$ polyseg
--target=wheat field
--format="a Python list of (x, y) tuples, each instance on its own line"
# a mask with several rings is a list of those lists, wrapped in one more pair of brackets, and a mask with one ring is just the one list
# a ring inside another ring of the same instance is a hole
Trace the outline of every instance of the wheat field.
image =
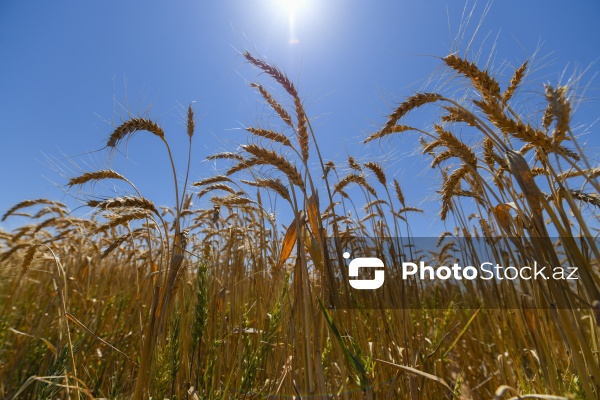
[[(112, 169), (85, 172), (64, 183), (72, 193), (92, 192), (94, 197), (81, 197), (89, 217), (76, 217), (66, 205), (50, 199), (26, 200), (5, 211), (1, 220), (20, 217), (30, 222), (10, 232), (0, 232), (0, 397), (10, 399), (84, 398), (223, 399), (261, 398), (500, 399), (592, 399), (600, 397), (599, 323), (600, 303), (596, 208), (600, 206), (597, 165), (592, 165), (571, 129), (572, 88), (561, 85), (540, 87), (539, 113), (525, 116), (512, 108), (529, 65), (526, 60), (505, 83), (458, 53), (440, 59), (440, 66), (463, 84), (461, 93), (417, 92), (392, 110), (380, 129), (364, 138), (364, 143), (385, 143), (402, 134), (420, 137), (422, 154), (439, 173), (440, 218), (452, 228), (436, 239), (436, 251), (423, 255), (443, 262), (455, 252), (477, 256), (460, 238), (483, 238), (496, 257), (517, 264), (536, 258), (554, 266), (577, 267), (581, 278), (574, 285), (551, 280), (531, 285), (526, 298), (512, 286), (501, 282), (467, 286), (464, 296), (495, 307), (461, 303), (447, 287), (397, 281), (387, 297), (373, 299), (369, 307), (332, 307), (347, 291), (343, 253), (354, 238), (412, 238), (411, 218), (420, 208), (406, 202), (401, 183), (378, 162), (349, 158), (346, 165), (337, 165), (322, 156), (298, 87), (277, 67), (246, 51), (243, 56), (260, 74), (250, 87), (278, 120), (268, 127), (247, 127), (248, 142), (239, 149), (213, 154), (208, 158), (228, 166), (225, 173), (191, 183), (189, 160), (173, 159), (170, 146), (174, 140), (190, 143), (203, 133), (196, 127), (193, 107), (187, 108), (187, 132), (166, 132), (151, 118), (133, 117), (116, 127), (104, 143), (111, 153), (130, 141), (161, 141), (170, 158), (176, 202), (163, 208), (144, 196), (127, 177)], [(425, 106), (439, 117), (429, 126), (405, 126), (405, 116)], [(93, 191), (96, 184), (111, 180), (130, 188), (118, 198)], [(271, 211), (275, 207), (291, 215), (288, 221), (277, 221)], [(406, 294), (419, 299), (421, 306), (409, 305)], [(355, 243), (376, 252), (377, 245)], [(507, 251), (507, 243), (519, 251)]]

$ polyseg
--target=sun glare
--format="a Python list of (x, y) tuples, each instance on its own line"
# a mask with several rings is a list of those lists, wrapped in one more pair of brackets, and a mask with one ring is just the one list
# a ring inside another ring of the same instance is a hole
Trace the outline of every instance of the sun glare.
[(296, 23), (296, 15), (301, 9), (306, 7), (306, 0), (276, 0), (281, 10), (286, 13), (289, 19), (289, 38), (288, 42), (293, 45), (298, 44), (300, 41), (297, 36), (295, 27)]
[(305, 6), (306, 4), (306, 0), (277, 0), (277, 1), (279, 5), (282, 9), (290, 14), (295, 14), (300, 8)]

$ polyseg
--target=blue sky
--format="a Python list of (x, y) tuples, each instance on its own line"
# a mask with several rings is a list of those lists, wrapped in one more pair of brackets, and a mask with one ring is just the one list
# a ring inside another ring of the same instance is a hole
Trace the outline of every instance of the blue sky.
[[(377, 130), (396, 103), (424, 87), (430, 77), (440, 69), (440, 59), (456, 47), (465, 5), (463, 1), (343, 0), (307, 0), (297, 9), (293, 36), (284, 0), (154, 1), (5, 1), (0, 2), (0, 125), (3, 140), (0, 150), (0, 213), (23, 199), (43, 197), (66, 200), (73, 208), (78, 205), (62, 187), (70, 176), (108, 166), (107, 150), (100, 151), (113, 127), (130, 114), (149, 115), (163, 126), (184, 171), (186, 137), (182, 108), (193, 101), (197, 119), (191, 178), (195, 180), (215, 174), (215, 169), (227, 166), (203, 161), (207, 155), (224, 150), (233, 151), (248, 138), (240, 127), (268, 123), (263, 112), (267, 109), (247, 83), (258, 80), (280, 95), (274, 85), (245, 63), (238, 51), (249, 50), (278, 65), (296, 83), (311, 118), (325, 159), (344, 160), (348, 155), (381, 161), (402, 183), (410, 203), (428, 211), (417, 223), (416, 233), (440, 232), (435, 196), (435, 176), (426, 173), (428, 159), (414, 155), (416, 137), (396, 137), (380, 145), (361, 146), (366, 135)], [(600, 117), (596, 73), (600, 71), (600, 1), (572, 1), (504, 0), (494, 2), (475, 37), (469, 56), (487, 58), (495, 44), (492, 64), (507, 82), (515, 67), (537, 52), (536, 60), (525, 95), (541, 96), (544, 83), (565, 83), (571, 75), (584, 72), (580, 85), (585, 97), (573, 121), (579, 132), (591, 131), (586, 140), (592, 159), (597, 162), (599, 139), (594, 136), (596, 118)], [(167, 157), (156, 138), (141, 133), (130, 142), (123, 155), (116, 154), (110, 164), (136, 182), (145, 196), (160, 204), (172, 204), (172, 185)], [(462, 55), (487, 3), (479, 1), (459, 49)], [(432, 122), (433, 114), (421, 116), (422, 127)]]

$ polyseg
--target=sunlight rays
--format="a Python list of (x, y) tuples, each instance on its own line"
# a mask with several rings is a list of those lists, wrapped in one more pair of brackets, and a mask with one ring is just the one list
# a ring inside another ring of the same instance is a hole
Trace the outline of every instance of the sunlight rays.
[(297, 44), (300, 42), (296, 34), (296, 16), (299, 10), (306, 7), (307, 0), (275, 0), (282, 11), (288, 14), (289, 22), (289, 38), (288, 42), (291, 44)]

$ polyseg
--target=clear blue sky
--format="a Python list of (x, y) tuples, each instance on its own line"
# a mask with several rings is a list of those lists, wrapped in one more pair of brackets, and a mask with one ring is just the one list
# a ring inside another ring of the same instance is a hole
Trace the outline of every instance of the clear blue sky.
[[(359, 159), (377, 156), (402, 183), (412, 204), (428, 210), (419, 232), (444, 230), (437, 225), (435, 199), (424, 205), (422, 201), (434, 195), (433, 178), (425, 174), (428, 159), (408, 155), (416, 149), (414, 139), (397, 137), (385, 143), (386, 156), (378, 145), (363, 146), (359, 143), (383, 123), (396, 102), (422, 88), (441, 62), (435, 56), (445, 56), (452, 49), (461, 25), (464, 1), (345, 0), (305, 0), (296, 13), (293, 38), (283, 0), (156, 1), (5, 1), (0, 2), (0, 189), (0, 213), (21, 200), (42, 197), (62, 199), (76, 205), (58, 186), (67, 182), (58, 169), (72, 168), (67, 177), (106, 166), (107, 151), (90, 153), (103, 147), (114, 123), (127, 116), (127, 109), (136, 114), (147, 112), (163, 126), (178, 155), (183, 174), (186, 135), (180, 107), (194, 101), (197, 123), (191, 179), (198, 179), (214, 174), (214, 164), (203, 161), (208, 154), (234, 149), (247, 138), (239, 128), (263, 121), (264, 106), (247, 83), (256, 80), (259, 73), (245, 64), (238, 51), (249, 50), (267, 58), (285, 71), (298, 86), (314, 124), (325, 159), (343, 160), (349, 154)], [(541, 95), (543, 82), (565, 82), (572, 73), (589, 69), (581, 83), (591, 85), (574, 121), (576, 125), (590, 126), (600, 115), (596, 74), (600, 69), (600, 5), (598, 1), (497, 0), (491, 8), (476, 37), (471, 55), (481, 48), (485, 59), (495, 41), (494, 67), (504, 70), (505, 83), (514, 69), (538, 50), (536, 69), (531, 76), (530, 95)], [(113, 160), (115, 167), (136, 181), (145, 196), (160, 204), (172, 204), (170, 173), (165, 155), (156, 138), (141, 133), (129, 143), (126, 163), (118, 154)], [(480, 1), (465, 37), (470, 39), (486, 3)], [(591, 126), (588, 146), (595, 161), (600, 140)]]

